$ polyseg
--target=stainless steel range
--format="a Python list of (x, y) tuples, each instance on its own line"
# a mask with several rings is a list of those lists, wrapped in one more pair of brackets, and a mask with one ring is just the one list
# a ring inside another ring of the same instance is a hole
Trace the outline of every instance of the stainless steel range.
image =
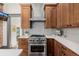
[(28, 43), (29, 41), (29, 45), (28, 52), (30, 56), (45, 56), (46, 54), (47, 46), (46, 48), (46, 43), (47, 43), (46, 39), (44, 35), (32, 35), (29, 40)]

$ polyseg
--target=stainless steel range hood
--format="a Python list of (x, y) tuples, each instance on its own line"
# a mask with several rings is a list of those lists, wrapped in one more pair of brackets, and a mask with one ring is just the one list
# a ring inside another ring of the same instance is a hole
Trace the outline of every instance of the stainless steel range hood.
[(44, 24), (45, 20), (44, 15), (44, 3), (33, 3), (32, 6), (32, 13), (31, 24), (31, 28), (29, 32), (29, 33), (33, 35), (34, 34), (39, 35), (43, 35), (44, 33), (44, 27), (45, 29)]
[(42, 3), (33, 3), (32, 6), (32, 16), (31, 20), (44, 20), (44, 4)]

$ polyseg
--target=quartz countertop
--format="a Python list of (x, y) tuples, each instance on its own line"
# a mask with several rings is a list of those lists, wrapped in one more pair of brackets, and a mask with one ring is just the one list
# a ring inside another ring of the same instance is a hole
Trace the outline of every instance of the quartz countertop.
[(46, 35), (46, 38), (52, 38), (59, 42), (65, 46), (73, 51), (77, 54), (79, 55), (79, 43), (72, 41), (67, 38), (62, 37), (55, 35), (50, 35), (52, 36)]
[(17, 37), (19, 38), (29, 38), (31, 36), (29, 35), (23, 35), (21, 36)]

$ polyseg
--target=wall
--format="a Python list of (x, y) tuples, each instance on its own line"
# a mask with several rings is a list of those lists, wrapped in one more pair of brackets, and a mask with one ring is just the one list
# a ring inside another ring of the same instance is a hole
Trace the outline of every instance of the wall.
[(3, 10), (4, 9), (3, 11), (9, 14), (20, 14), (21, 13), (21, 9), (19, 4), (15, 3), (5, 3), (4, 6)]
[(16, 47), (17, 45), (17, 35), (16, 30), (17, 32), (17, 27), (20, 27), (21, 29), (21, 17), (19, 16), (11, 16), (11, 47)]
[[(4, 6), (3, 11), (9, 14), (11, 21), (11, 46), (14, 47), (15, 47), (17, 43), (17, 40), (16, 35), (17, 37), (16, 30), (17, 32), (16, 28), (19, 27), (21, 28), (21, 15), (20, 17), (21, 10), (20, 5), (15, 3), (5, 3)], [(7, 38), (6, 40), (7, 36), (7, 33), (6, 35), (7, 31), (5, 24), (7, 23), (4, 23), (4, 30), (3, 37), (4, 35), (3, 40), (3, 45), (6, 46), (6, 44)]]
[(66, 37), (66, 38), (75, 42), (79, 43), (79, 28), (66, 28), (68, 29), (64, 29), (64, 34)]
[(50, 27), (49, 29), (45, 29), (45, 34), (47, 35), (51, 35), (56, 34), (54, 35), (58, 34), (56, 31), (56, 29), (51, 29)]
[(36, 35), (41, 34), (39, 35), (43, 34), (44, 34), (44, 22), (34, 22), (33, 24), (32, 22), (32, 27), (29, 32), (31, 34), (38, 34)]

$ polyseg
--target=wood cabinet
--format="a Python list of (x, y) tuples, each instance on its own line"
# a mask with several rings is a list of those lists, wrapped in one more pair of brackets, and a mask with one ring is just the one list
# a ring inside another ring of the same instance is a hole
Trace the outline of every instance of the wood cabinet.
[(62, 45), (58, 42), (55, 40), (54, 41), (54, 56), (62, 56), (62, 51), (61, 53), (62, 49)]
[(73, 26), (78, 27), (79, 27), (79, 3), (74, 3), (73, 6), (74, 9), (72, 10), (74, 10), (73, 17), (74, 15), (73, 20), (74, 18), (73, 22)]
[(46, 20), (45, 24), (46, 28), (55, 28), (57, 25), (56, 26), (57, 22), (57, 8), (56, 10), (57, 5), (49, 5), (51, 4), (45, 6), (45, 14)]
[(70, 49), (65, 46), (59, 42), (54, 39), (50, 38), (48, 38), (47, 41), (47, 56), (78, 56), (78, 54), (77, 54)]
[(75, 28), (73, 27), (79, 27), (79, 3), (61, 3), (54, 5), (50, 5), (50, 4), (45, 6), (45, 11), (46, 21), (45, 26), (46, 24), (46, 28), (73, 28), (71, 27)]
[(75, 53), (71, 50), (64, 46), (62, 46), (62, 56), (77, 56), (79, 55)]
[(72, 8), (73, 4), (65, 3), (61, 3), (57, 5), (57, 28), (68, 27), (72, 26), (71, 25), (71, 21), (73, 20), (72, 16), (73, 18), (73, 6)]
[(66, 28), (71, 27), (69, 28), (74, 27), (79, 27), (79, 11), (78, 13), (79, 9), (79, 3), (61, 3), (57, 5), (57, 28)]
[(54, 54), (54, 40), (50, 38), (48, 38), (47, 41), (47, 56), (53, 56)]
[(28, 39), (26, 38), (19, 38), (18, 41), (18, 47), (19, 49), (23, 49), (22, 54), (21, 52), (20, 56), (28, 56)]
[(22, 24), (21, 22), (22, 29), (29, 29), (30, 27), (30, 16), (31, 8), (30, 4), (21, 4), (21, 14), (22, 22), (21, 20)]
[(55, 39), (54, 41), (54, 56), (77, 56), (79, 55), (75, 53), (71, 50), (57, 41)]

